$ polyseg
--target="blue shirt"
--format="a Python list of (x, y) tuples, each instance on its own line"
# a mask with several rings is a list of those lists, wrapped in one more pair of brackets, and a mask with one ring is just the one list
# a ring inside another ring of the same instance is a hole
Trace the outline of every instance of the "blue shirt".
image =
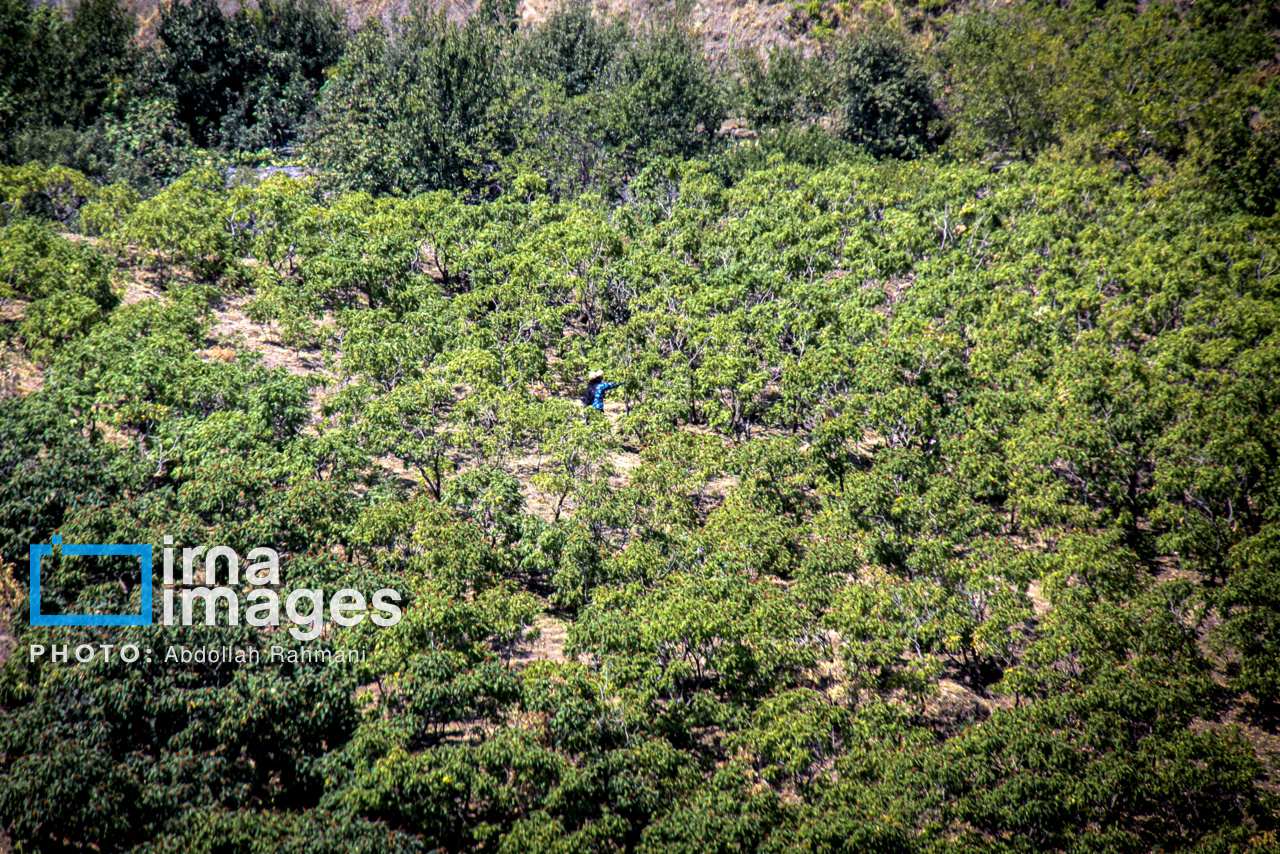
[(602, 411), (605, 393), (610, 390), (617, 387), (617, 383), (603, 382), (596, 386), (593, 401), (591, 405), (596, 409)]

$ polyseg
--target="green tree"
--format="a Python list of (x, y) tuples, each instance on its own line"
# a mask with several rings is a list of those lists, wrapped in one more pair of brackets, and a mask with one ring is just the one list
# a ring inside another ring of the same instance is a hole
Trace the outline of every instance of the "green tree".
[(164, 281), (172, 277), (177, 266), (185, 267), (200, 278), (211, 281), (217, 279), (231, 262), (232, 245), (222, 210), (226, 200), (220, 193), (224, 182), (217, 171), (208, 167), (193, 170), (152, 198), (138, 204), (122, 227), (125, 237), (143, 252)]
[(624, 35), (624, 28), (618, 20), (600, 20), (584, 0), (572, 0), (557, 7), (518, 44), (515, 62), (517, 73), (530, 72), (551, 83), (557, 84), (566, 97), (572, 98), (585, 94), (594, 88), (614, 58)]
[(84, 0), (69, 11), (13, 1), (0, 10), (3, 32), (0, 38), (0, 124), (4, 139), (2, 154), (7, 160), (56, 159), (83, 147), (81, 132), (91, 127), (101, 116), (119, 113), (127, 96), (138, 55), (133, 40), (135, 27), (130, 11), (108, 0)]
[(326, 81), (325, 72), (337, 63), (345, 51), (348, 37), (346, 18), (342, 9), (328, 0), (275, 0), (260, 4), (250, 19), (251, 26), (241, 38), (246, 40), (236, 46), (237, 53), (251, 57), (254, 64), (251, 76), (240, 82), (240, 94), (223, 119), (219, 137), (223, 146), (243, 150), (280, 147), (298, 142), (306, 121), (314, 114), (319, 91)]
[(952, 93), (948, 105), (953, 114), (955, 145), (970, 154), (988, 152), (1027, 159), (1057, 141), (1059, 132), (1057, 107), (1054, 98), (1065, 79), (1064, 59), (1067, 49), (1059, 16), (1050, 11), (1023, 6), (1001, 15), (970, 14), (961, 19), (956, 35), (947, 46)]
[(361, 187), (375, 193), (415, 193), (433, 189), (475, 187), (484, 185), (483, 162), (476, 148), (484, 131), (489, 104), (500, 94), (499, 36), (475, 19), (462, 26), (418, 3), (389, 33), (374, 24), (365, 27), (352, 44), (321, 93), (316, 123), (309, 137), (309, 151), (319, 165), (332, 171), (344, 187)]
[(215, 0), (192, 0), (186, 3), (174, 3), (164, 7), (155, 32), (161, 48), (152, 57), (155, 69), (152, 75), (162, 97), (173, 100), (176, 120), (188, 130), (197, 145), (207, 147), (217, 143), (222, 119), (234, 105), (245, 79), (251, 75), (251, 58), (238, 49), (246, 36), (250, 25), (243, 10), (230, 17), (225, 17)]
[(614, 62), (609, 72), (609, 123), (618, 142), (637, 154), (647, 158), (673, 155), (688, 156), (705, 147), (719, 129), (724, 115), (720, 92), (709, 63), (689, 32), (677, 23), (651, 27), (636, 34)]
[(843, 41), (836, 52), (835, 63), (836, 78), (832, 95), (839, 134), (848, 141), (862, 146), (874, 157), (919, 157), (937, 145), (935, 124), (937, 113), (929, 80), (919, 61), (903, 41), (885, 32), (872, 31)]
[(735, 100), (742, 115), (755, 128), (767, 128), (813, 121), (825, 112), (829, 83), (822, 80), (829, 67), (820, 54), (807, 58), (800, 48), (792, 46), (774, 48), (765, 58), (754, 52), (743, 52), (740, 56), (740, 77), (736, 84)]

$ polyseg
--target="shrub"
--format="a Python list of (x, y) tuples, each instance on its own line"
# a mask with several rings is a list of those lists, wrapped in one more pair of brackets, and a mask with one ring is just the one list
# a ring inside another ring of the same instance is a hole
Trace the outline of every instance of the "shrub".
[(24, 344), (36, 360), (46, 363), (62, 343), (82, 337), (104, 317), (102, 310), (93, 300), (76, 293), (61, 291), (27, 305), (24, 322), (19, 326), (19, 334)]
[(820, 56), (806, 58), (800, 49), (795, 47), (782, 47), (773, 51), (766, 59), (753, 52), (744, 53), (740, 58), (740, 77), (735, 88), (734, 99), (741, 117), (757, 128), (767, 128), (811, 120), (824, 113), (828, 95), (830, 70)]
[(619, 141), (629, 150), (648, 158), (675, 155), (687, 156), (700, 150), (717, 132), (724, 117), (720, 89), (705, 55), (688, 30), (676, 24), (669, 24), (642, 32), (620, 56), (611, 69), (610, 126)]
[(935, 147), (929, 126), (938, 115), (928, 78), (916, 58), (901, 39), (884, 32), (874, 31), (853, 37), (841, 44), (836, 53), (836, 82), (833, 92), (838, 130), (842, 138), (864, 147), (873, 156), (906, 158), (920, 156)]
[(583, 95), (594, 88), (616, 55), (618, 46), (625, 39), (625, 26), (618, 20), (604, 21), (594, 16), (586, 0), (571, 0), (553, 11), (542, 24), (530, 30), (528, 36), (519, 43), (516, 52), (515, 71), (518, 76), (528, 74), (558, 84), (568, 98)]
[(482, 163), (475, 148), (485, 130), (488, 108), (499, 92), (497, 34), (474, 20), (463, 27), (419, 4), (389, 34), (373, 24), (360, 33), (321, 94), (318, 117), (307, 148), (318, 165), (333, 172), (339, 184), (382, 193), (394, 192), (413, 193), (436, 189), (471, 186), (481, 182)]
[(115, 298), (110, 289), (108, 263), (100, 252), (91, 247), (75, 243), (53, 232), (47, 225), (31, 219), (23, 219), (0, 230), (0, 298), (24, 297), (37, 301), (60, 291), (83, 296), (103, 308), (114, 306)]
[(221, 217), (224, 198), (220, 193), (224, 183), (220, 174), (212, 168), (205, 167), (191, 171), (153, 198), (140, 203), (129, 217), (124, 229), (125, 236), (147, 254), (154, 267), (165, 277), (171, 276), (173, 265), (184, 265), (200, 278), (213, 281), (226, 269), (231, 257), (231, 241)]

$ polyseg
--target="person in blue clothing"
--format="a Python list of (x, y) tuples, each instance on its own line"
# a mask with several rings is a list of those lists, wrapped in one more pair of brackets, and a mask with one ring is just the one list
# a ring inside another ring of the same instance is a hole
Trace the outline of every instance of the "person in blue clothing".
[(595, 370), (588, 376), (588, 383), (584, 392), (582, 401), (585, 406), (589, 406), (603, 412), (604, 397), (608, 391), (617, 387), (616, 383), (603, 381), (604, 374), (602, 370)]

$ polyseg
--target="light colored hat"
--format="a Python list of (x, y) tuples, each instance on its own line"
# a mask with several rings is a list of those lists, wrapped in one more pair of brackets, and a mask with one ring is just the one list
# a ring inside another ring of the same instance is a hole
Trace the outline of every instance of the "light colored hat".
[(595, 370), (590, 373), (587, 380), (602, 379), (604, 375), (603, 370)]

